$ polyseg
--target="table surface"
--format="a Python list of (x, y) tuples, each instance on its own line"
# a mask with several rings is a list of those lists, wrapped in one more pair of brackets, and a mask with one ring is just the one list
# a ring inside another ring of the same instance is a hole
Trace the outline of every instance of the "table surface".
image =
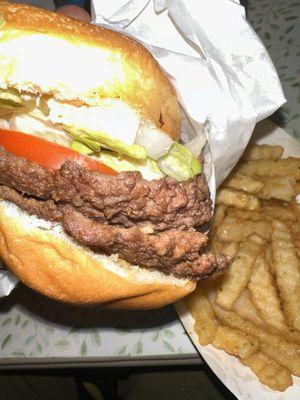
[[(159, 310), (143, 312), (106, 312), (98, 307), (90, 308), (79, 308), (57, 303), (43, 297), (20, 285), (8, 298), (0, 299), (0, 367), (18, 367), (22, 365), (27, 367), (46, 366), (101, 365), (115, 365), (147, 363), (152, 364), (199, 362), (199, 358), (195, 349), (185, 332), (172, 306)], [(300, 140), (300, 91), (298, 78), (300, 71), (300, 1), (292, 0), (279, 1), (275, 0), (248, 1), (247, 18), (255, 29), (268, 49), (281, 79), (288, 102), (271, 118), (292, 135)]]

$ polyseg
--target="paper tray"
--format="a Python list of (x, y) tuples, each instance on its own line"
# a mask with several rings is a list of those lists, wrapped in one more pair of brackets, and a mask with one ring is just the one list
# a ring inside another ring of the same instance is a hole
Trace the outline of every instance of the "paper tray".
[[(176, 305), (178, 314), (188, 334), (203, 358), (217, 376), (238, 399), (243, 400), (296, 400), (300, 399), (300, 377), (293, 377), (294, 385), (290, 387), (283, 393), (273, 391), (261, 383), (250, 369), (242, 364), (236, 357), (229, 355), (222, 350), (218, 350), (211, 345), (205, 346), (201, 346), (198, 342), (197, 336), (193, 328), (195, 321), (187, 309), (183, 300)], [(291, 137), (284, 131), (267, 120), (266, 120), (257, 125), (252, 140), (259, 144), (274, 144), (283, 146), (285, 150), (283, 156), (300, 156), (300, 143)]]

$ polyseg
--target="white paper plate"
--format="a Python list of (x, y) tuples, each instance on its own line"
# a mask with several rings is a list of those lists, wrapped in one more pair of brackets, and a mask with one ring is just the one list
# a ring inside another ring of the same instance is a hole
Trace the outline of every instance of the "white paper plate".
[[(273, 391), (261, 383), (250, 369), (242, 364), (237, 358), (217, 349), (210, 345), (204, 346), (199, 345), (197, 337), (193, 327), (195, 322), (185, 305), (184, 300), (176, 304), (177, 311), (182, 323), (191, 339), (203, 358), (212, 370), (217, 376), (238, 399), (243, 400), (300, 400), (300, 378), (293, 377), (294, 386), (289, 387), (284, 393)], [(285, 150), (283, 156), (300, 156), (300, 143), (291, 137), (284, 131), (267, 120), (257, 125), (252, 140), (260, 144), (278, 144), (284, 147)]]

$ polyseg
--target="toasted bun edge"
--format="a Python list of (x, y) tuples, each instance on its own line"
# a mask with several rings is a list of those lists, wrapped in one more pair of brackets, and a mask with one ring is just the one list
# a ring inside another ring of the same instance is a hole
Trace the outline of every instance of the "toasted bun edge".
[[(90, 104), (104, 97), (120, 99), (132, 107), (157, 127), (161, 129), (173, 139), (178, 141), (180, 124), (179, 107), (174, 88), (153, 57), (140, 43), (125, 35), (105, 28), (80, 21), (49, 11), (22, 4), (17, 4), (0, 1), (0, 32), (9, 32), (8, 38), (2, 38), (0, 42), (0, 57), (1, 55), (1, 41), (8, 41), (13, 39), (11, 33), (17, 31), (21, 38), (30, 35), (36, 36), (43, 35), (47, 38), (63, 41), (67, 45), (75, 45), (75, 62), (71, 63), (73, 68), (69, 68), (69, 58), (70, 52), (64, 51), (58, 46), (59, 51), (55, 51), (55, 45), (52, 55), (50, 46), (45, 53), (45, 46), (33, 41), (29, 50), (32, 54), (26, 54), (32, 65), (40, 72), (34, 76), (28, 75), (28, 71), (23, 68), (18, 73), (20, 81), (11, 73), (6, 74), (6, 79), (13, 87), (36, 92), (53, 94), (59, 99), (66, 99), (70, 101), (80, 101)], [(104, 56), (108, 60), (116, 74), (104, 82), (99, 82), (99, 76)], [(83, 89), (68, 84), (64, 78), (74, 76), (78, 82), (87, 78), (88, 82)], [(86, 55), (87, 50), (91, 55), (93, 62)], [(46, 63), (45, 57), (50, 57)]]
[[(155, 271), (153, 272), (140, 267), (131, 266), (124, 262), (117, 262), (113, 257), (99, 256), (70, 239), (62, 232), (62, 228), (57, 224), (51, 229), (52, 224), (26, 214), (14, 204), (6, 201), (0, 201), (0, 256), (13, 273), (27, 286), (48, 297), (64, 302), (83, 305), (98, 304), (111, 308), (126, 309), (150, 309), (159, 308), (174, 302), (187, 295), (195, 289), (195, 282), (171, 277)], [(41, 227), (37, 227), (37, 220)]]

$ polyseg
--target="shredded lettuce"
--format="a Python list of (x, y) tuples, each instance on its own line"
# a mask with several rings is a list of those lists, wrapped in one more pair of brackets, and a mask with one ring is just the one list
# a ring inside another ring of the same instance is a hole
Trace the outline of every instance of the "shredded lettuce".
[(164, 174), (159, 170), (157, 163), (152, 159), (148, 157), (146, 160), (133, 160), (131, 157), (121, 156), (116, 153), (110, 151), (104, 150), (96, 157), (103, 163), (118, 172), (127, 171), (140, 171), (144, 179), (150, 180), (163, 178)]
[(163, 173), (169, 176), (178, 181), (183, 181), (193, 177), (197, 174), (201, 172), (202, 168), (201, 164), (193, 154), (184, 146), (178, 143), (174, 143), (166, 155), (162, 157), (158, 160), (158, 166)]
[(167, 134), (160, 130), (149, 126), (140, 126), (138, 134), (136, 138), (135, 143), (143, 146), (146, 150), (149, 157), (156, 160), (167, 153), (170, 148), (174, 142)]
[(76, 151), (82, 154), (88, 155), (94, 153), (94, 150), (93, 150), (88, 146), (81, 142), (74, 140), (71, 145), (71, 148)]
[(0, 116), (4, 116), (13, 112), (21, 112), (32, 109), (35, 105), (35, 100), (32, 96), (28, 96), (20, 95), (17, 91), (10, 89), (12, 90), (0, 90)]
[(101, 148), (105, 148), (111, 150), (120, 154), (128, 156), (138, 160), (145, 160), (147, 157), (147, 152), (145, 148), (139, 145), (134, 144), (132, 145), (128, 145), (119, 140), (112, 138), (108, 134), (101, 132), (90, 131), (88, 132), (82, 129), (77, 128), (72, 126), (64, 126), (64, 128), (70, 135), (74, 140), (82, 143), (89, 147), (95, 151), (100, 151)]

